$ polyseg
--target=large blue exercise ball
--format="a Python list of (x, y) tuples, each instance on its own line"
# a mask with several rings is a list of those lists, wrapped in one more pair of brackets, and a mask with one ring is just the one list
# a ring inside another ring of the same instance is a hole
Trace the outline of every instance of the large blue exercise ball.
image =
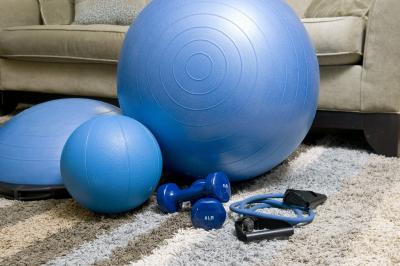
[(225, 171), (232, 181), (246, 180), (257, 176), (276, 166), (295, 150), (310, 129), (316, 112), (319, 89), (319, 69), (315, 51), (306, 30), (294, 12), (283, 0), (215, 0), (211, 1), (197, 0), (153, 0), (139, 16), (127, 33), (120, 58), (118, 73), (118, 96), (123, 113), (141, 121), (154, 133), (160, 144), (166, 166), (183, 174), (199, 177), (214, 171)]
[(120, 114), (119, 108), (109, 104), (94, 100), (84, 99), (59, 99), (36, 105), (20, 113), (0, 128), (0, 182), (15, 185), (38, 186), (62, 186), (63, 182), (61, 176), (59, 166), (62, 150), (64, 145), (71, 133), (83, 123), (96, 116), (102, 114)]
[(153, 193), (159, 181), (162, 170), (162, 159), (160, 149), (156, 140), (150, 131), (134, 119), (123, 116), (102, 116), (90, 120), (74, 131), (63, 149), (61, 163), (61, 171), (66, 188), (73, 198), (81, 205), (95, 212), (108, 214), (125, 212), (137, 207), (146, 201)]

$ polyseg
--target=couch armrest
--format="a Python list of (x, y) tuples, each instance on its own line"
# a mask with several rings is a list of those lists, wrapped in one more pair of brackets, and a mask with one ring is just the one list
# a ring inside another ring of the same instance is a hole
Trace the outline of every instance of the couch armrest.
[(361, 104), (361, 110), (365, 112), (379, 112), (400, 113), (400, 36), (399, 32), (400, 18), (400, 0), (375, 0), (369, 14), (364, 52), (364, 63), (362, 79)]
[(38, 0), (0, 0), (0, 29), (3, 28), (12, 26), (37, 25), (41, 24), (41, 20), (40, 11)]

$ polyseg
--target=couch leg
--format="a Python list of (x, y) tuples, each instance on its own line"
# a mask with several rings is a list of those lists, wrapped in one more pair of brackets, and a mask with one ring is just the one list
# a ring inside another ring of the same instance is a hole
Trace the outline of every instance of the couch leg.
[(5, 92), (1, 92), (0, 90), (0, 116), (2, 116), (10, 113), (16, 109), (17, 103), (16, 96), (11, 93)]
[(392, 157), (400, 157), (400, 114), (364, 114), (364, 133), (367, 140), (370, 145), (376, 153), (387, 156)]

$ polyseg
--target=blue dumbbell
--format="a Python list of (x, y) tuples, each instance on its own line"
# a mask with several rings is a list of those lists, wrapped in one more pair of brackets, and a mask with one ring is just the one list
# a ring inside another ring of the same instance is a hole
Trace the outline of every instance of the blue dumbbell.
[(221, 228), (225, 221), (226, 217), (226, 212), (224, 207), (222, 203), (216, 199), (212, 198), (204, 198), (195, 202), (192, 207), (191, 214), (191, 218), (193, 226), (197, 228), (201, 228), (207, 230), (217, 229)]
[(191, 188), (185, 189), (181, 189), (175, 184), (171, 183), (160, 186), (157, 191), (157, 201), (160, 208), (163, 212), (169, 213), (173, 213), (178, 211), (181, 207), (182, 203), (188, 201), (192, 201), (200, 198), (209, 197), (217, 199), (222, 202), (228, 202), (230, 198), (231, 194), (231, 189), (229, 180), (227, 176), (222, 172), (217, 172), (209, 174), (205, 179), (198, 180), (192, 184)]

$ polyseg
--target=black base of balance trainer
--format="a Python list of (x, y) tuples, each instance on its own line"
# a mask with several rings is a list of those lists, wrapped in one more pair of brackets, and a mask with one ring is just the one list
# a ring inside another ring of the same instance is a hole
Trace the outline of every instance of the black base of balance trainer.
[(6, 199), (26, 201), (39, 200), (49, 199), (53, 198), (54, 199), (69, 198), (70, 196), (65, 187), (61, 185), (53, 186), (29, 185), (21, 185), (5, 183), (0, 182), (0, 194), (4, 196)]

